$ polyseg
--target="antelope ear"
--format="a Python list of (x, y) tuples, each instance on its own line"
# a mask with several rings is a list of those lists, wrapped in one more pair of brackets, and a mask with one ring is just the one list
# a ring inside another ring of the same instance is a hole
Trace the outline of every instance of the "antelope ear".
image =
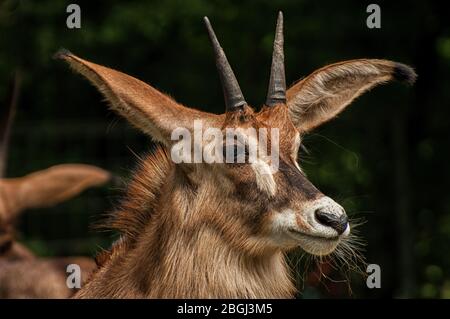
[(112, 108), (143, 132), (149, 135), (157, 141), (162, 143), (167, 146), (171, 145), (171, 133), (178, 127), (182, 127), (193, 131), (194, 120), (199, 119), (206, 121), (215, 117), (213, 114), (206, 113), (185, 107), (177, 103), (173, 99), (141, 81), (123, 73), (82, 59), (65, 50), (61, 50), (55, 56), (55, 58), (61, 59), (69, 63), (72, 68), (84, 76), (97, 87), (110, 103)]
[(375, 86), (389, 81), (393, 79), (413, 84), (416, 78), (416, 74), (412, 68), (403, 64), (386, 60), (366, 59), (360, 59), (341, 62), (324, 67), (314, 72), (304, 79), (292, 86), (287, 92), (287, 103), (291, 119), (296, 127), (302, 132), (306, 132), (332, 119), (338, 114), (356, 98), (368, 90)]
[(111, 179), (111, 174), (97, 167), (93, 166), (78, 164), (64, 164), (51, 167), (47, 169), (35, 172), (24, 177), (11, 179), (4, 179), (2, 185), (5, 189), (8, 199), (8, 219), (12, 220), (22, 211), (28, 208), (35, 208), (50, 207), (76, 196), (86, 189), (92, 187), (101, 185), (107, 182)]

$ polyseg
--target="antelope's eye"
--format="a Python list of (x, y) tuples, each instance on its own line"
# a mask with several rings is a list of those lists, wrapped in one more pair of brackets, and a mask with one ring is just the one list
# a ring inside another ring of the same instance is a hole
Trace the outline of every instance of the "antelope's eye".
[(230, 144), (226, 143), (223, 148), (223, 154), (224, 162), (227, 163), (248, 163), (249, 157), (249, 153), (248, 146), (240, 143), (238, 142), (234, 142)]

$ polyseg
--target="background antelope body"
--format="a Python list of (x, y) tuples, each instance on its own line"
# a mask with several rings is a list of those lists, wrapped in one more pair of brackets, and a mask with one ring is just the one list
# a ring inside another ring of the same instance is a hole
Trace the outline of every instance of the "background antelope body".
[(28, 248), (17, 240), (16, 225), (20, 216), (25, 210), (42, 207), (52, 207), (77, 195), (87, 188), (104, 184), (111, 179), (111, 174), (97, 167), (79, 164), (61, 164), (17, 178), (5, 178), (6, 173), (10, 134), (15, 114), (18, 99), (20, 78), (17, 72), (12, 81), (11, 98), (7, 105), (2, 106), (2, 111), (0, 115), (0, 298), (67, 298), (73, 295), (76, 290), (68, 287), (66, 283), (67, 277), (66, 269), (68, 265), (75, 264), (80, 267), (82, 278), (85, 281), (96, 267), (92, 259), (85, 257), (39, 258)]

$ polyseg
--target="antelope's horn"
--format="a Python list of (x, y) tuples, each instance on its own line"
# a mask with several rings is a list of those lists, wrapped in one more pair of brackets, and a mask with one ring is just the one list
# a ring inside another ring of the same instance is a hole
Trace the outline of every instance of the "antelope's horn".
[(286, 103), (286, 84), (285, 75), (284, 56), (284, 52), (283, 45), (284, 47), (283, 24), (283, 13), (280, 11), (278, 15), (276, 30), (273, 48), (271, 71), (269, 85), (266, 102), (266, 106), (273, 106), (282, 103)]
[(222, 86), (225, 101), (226, 111), (233, 111), (247, 104), (243, 96), (242, 92), (240, 88), (237, 80), (231, 67), (221, 46), (220, 45), (208, 18), (204, 16), (204, 20), (209, 36), (210, 40), (213, 46), (216, 61), (216, 65), (218, 70)]

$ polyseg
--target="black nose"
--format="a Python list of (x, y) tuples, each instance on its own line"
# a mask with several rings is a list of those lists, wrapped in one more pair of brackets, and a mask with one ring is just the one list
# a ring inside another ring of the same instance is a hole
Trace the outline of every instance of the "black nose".
[(342, 215), (338, 216), (335, 214), (330, 213), (323, 209), (318, 208), (315, 212), (315, 217), (317, 221), (321, 224), (325, 226), (330, 227), (337, 231), (337, 232), (340, 236), (346, 230), (348, 223), (348, 218), (346, 214), (344, 212)]

